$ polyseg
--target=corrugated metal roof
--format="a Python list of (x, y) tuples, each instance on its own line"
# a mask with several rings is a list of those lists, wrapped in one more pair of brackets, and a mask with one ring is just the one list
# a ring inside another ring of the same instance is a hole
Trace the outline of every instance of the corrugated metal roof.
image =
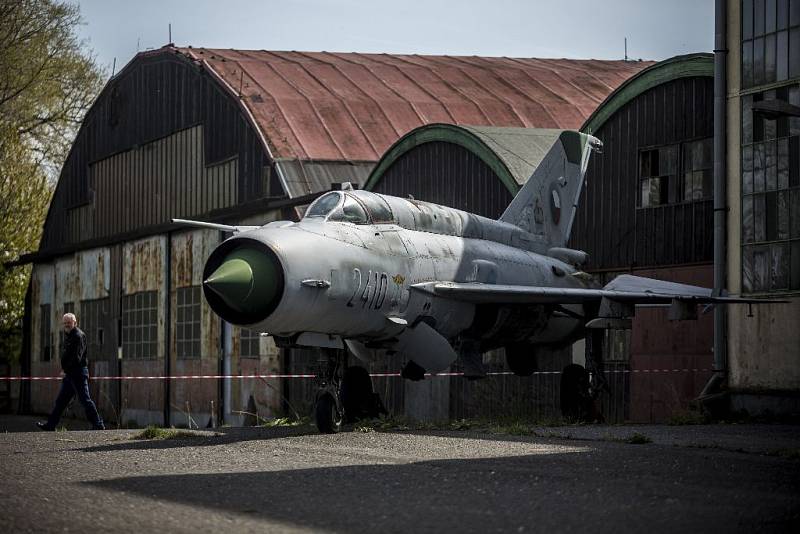
[(374, 166), (373, 162), (319, 161), (304, 161), (297, 159), (280, 159), (275, 162), (280, 168), (289, 196), (293, 198), (312, 192), (324, 191), (330, 189), (332, 183), (350, 182), (361, 187), (365, 183)]
[(532, 59), (344, 53), (279, 52), (192, 48), (174, 48), (177, 52), (204, 64), (241, 98), (265, 137), (275, 158), (285, 159), (374, 162), (400, 137), (414, 128), (431, 123), (532, 128), (578, 129), (601, 102), (624, 81), (652, 63), (596, 60)]
[(464, 129), (468, 130), (481, 139), (504, 163), (519, 187), (526, 182), (547, 154), (564, 130), (556, 129), (538, 129), (464, 126)]

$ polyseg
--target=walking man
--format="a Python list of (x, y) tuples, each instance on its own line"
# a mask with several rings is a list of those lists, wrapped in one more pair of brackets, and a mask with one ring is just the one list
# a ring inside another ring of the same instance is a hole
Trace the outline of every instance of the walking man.
[(87, 353), (87, 342), (85, 333), (77, 327), (77, 320), (75, 315), (67, 312), (63, 317), (63, 323), (65, 334), (61, 352), (60, 364), (63, 370), (63, 380), (52, 412), (46, 422), (36, 422), (37, 426), (42, 430), (51, 431), (55, 430), (63, 412), (76, 394), (84, 408), (87, 418), (95, 430), (105, 430), (104, 424), (90, 395), (88, 381), (89, 375)]

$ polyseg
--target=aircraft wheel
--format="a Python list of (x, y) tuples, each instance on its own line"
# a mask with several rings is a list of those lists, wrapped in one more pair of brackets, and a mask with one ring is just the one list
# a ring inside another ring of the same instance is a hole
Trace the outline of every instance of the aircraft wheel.
[(592, 412), (593, 402), (590, 392), (590, 386), (589, 373), (583, 366), (576, 364), (570, 364), (563, 369), (561, 377), (560, 400), (562, 415), (566, 418), (572, 420), (585, 422), (590, 420)]
[(352, 366), (345, 369), (341, 384), (341, 400), (346, 422), (351, 423), (359, 419), (366, 417), (377, 417), (375, 397), (373, 390), (372, 382), (368, 372), (365, 368), (358, 366)]
[(336, 401), (331, 394), (327, 393), (318, 398), (315, 405), (315, 418), (318, 430), (323, 433), (331, 434), (340, 432), (342, 424), (342, 416), (337, 405)]
[(536, 349), (531, 345), (523, 344), (511, 345), (505, 348), (506, 362), (510, 370), (517, 376), (531, 376), (537, 370)]

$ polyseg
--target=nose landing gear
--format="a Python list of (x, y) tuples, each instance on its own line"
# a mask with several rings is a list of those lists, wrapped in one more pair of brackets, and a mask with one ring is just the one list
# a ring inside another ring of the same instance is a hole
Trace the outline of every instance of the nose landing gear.
[(374, 392), (370, 376), (365, 368), (357, 366), (345, 367), (345, 355), (335, 350), (323, 350), (323, 359), (321, 359), (317, 379), (318, 388), (314, 410), (315, 419), (318, 430), (323, 433), (338, 433), (344, 423), (353, 423), (361, 419), (374, 418), (388, 414), (378, 394)]

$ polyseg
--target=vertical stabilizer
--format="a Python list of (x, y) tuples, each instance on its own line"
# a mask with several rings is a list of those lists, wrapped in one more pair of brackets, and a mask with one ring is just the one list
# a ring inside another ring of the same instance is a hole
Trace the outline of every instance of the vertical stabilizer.
[(563, 247), (569, 238), (590, 154), (594, 150), (599, 150), (603, 144), (595, 137), (575, 131), (565, 130), (561, 134), (500, 218), (501, 221), (513, 224), (535, 235), (542, 237), (550, 247)]

